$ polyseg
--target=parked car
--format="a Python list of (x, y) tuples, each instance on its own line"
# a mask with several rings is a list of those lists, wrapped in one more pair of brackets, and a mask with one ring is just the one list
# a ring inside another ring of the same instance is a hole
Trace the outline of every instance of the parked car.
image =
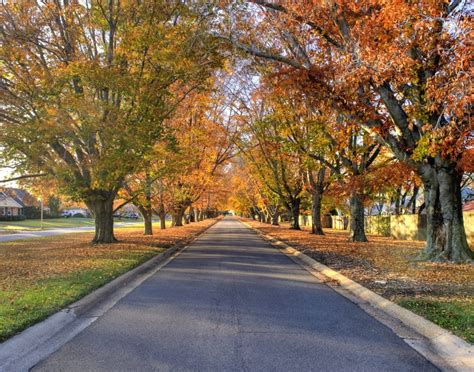
[(80, 218), (84, 218), (89, 216), (89, 214), (87, 210), (80, 208), (73, 208), (71, 209), (63, 210), (60, 215), (61, 215), (61, 217), (69, 218), (71, 217)]
[(123, 215), (124, 218), (137, 219), (139, 218), (139, 214), (134, 212), (128, 212), (124, 214)]

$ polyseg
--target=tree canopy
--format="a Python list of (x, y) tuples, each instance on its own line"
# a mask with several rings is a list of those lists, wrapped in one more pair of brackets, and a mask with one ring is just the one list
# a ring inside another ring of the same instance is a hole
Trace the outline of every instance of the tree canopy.
[(277, 225), (282, 218), (298, 230), (301, 215), (312, 215), (312, 233), (323, 234), (322, 217), (328, 213), (348, 216), (352, 242), (366, 242), (365, 221), (367, 214), (412, 213), (427, 216), (427, 242), (423, 259), (463, 262), (474, 258), (467, 241), (462, 213), (463, 189), (472, 185), (473, 158), (472, 113), (472, 6), (461, 0), (424, 0), (415, 3), (403, 0), (321, 1), (258, 0), (217, 2), (144, 0), (28, 1), (2, 1), (0, 6), (0, 142), (3, 162), (13, 168), (22, 182), (39, 175), (66, 197), (84, 202), (96, 218), (96, 243), (113, 242), (113, 212), (128, 203), (134, 204), (145, 219), (145, 234), (152, 234), (152, 215), (160, 216), (162, 229), (168, 214), (176, 227), (228, 209)]

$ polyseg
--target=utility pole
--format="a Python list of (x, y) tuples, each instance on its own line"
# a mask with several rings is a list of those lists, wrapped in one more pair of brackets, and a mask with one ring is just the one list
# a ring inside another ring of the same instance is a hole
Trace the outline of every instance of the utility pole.
[(40, 219), (41, 217), (40, 229), (43, 230), (43, 213), (44, 215), (43, 209), (44, 211), (43, 204), (43, 200), (42, 196), (40, 200), (41, 208), (41, 215)]

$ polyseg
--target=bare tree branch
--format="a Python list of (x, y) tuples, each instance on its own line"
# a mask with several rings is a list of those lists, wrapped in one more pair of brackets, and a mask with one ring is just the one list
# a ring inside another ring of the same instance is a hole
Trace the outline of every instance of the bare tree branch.
[(258, 48), (254, 45), (248, 45), (234, 39), (235, 38), (225, 36), (220, 34), (215, 34), (216, 37), (224, 40), (230, 43), (230, 44), (243, 51), (254, 56), (260, 57), (265, 59), (272, 60), (283, 63), (289, 65), (298, 69), (305, 68), (302, 64), (292, 59), (286, 57), (279, 54), (275, 54), (269, 51), (265, 51)]
[(43, 177), (49, 175), (46, 173), (37, 173), (39, 174), (24, 175), (11, 178), (2, 180), (0, 180), (0, 183), (5, 183), (22, 179), (31, 178)]

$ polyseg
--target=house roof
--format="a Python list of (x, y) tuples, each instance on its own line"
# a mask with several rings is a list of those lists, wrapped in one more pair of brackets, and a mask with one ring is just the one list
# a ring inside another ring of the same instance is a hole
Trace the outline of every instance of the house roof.
[[(27, 191), (22, 189), (16, 188), (5, 188), (3, 192), (8, 196), (12, 198), (23, 207), (26, 207), (28, 203), (29, 204), (31, 203), (31, 199), (34, 199)], [(25, 202), (30, 198), (30, 202)]]
[(464, 204), (463, 209), (464, 212), (469, 212), (474, 211), (474, 200), (470, 201)]
[(0, 192), (0, 207), (7, 207), (22, 208), (22, 205), (20, 204), (11, 197), (4, 193), (5, 192)]

